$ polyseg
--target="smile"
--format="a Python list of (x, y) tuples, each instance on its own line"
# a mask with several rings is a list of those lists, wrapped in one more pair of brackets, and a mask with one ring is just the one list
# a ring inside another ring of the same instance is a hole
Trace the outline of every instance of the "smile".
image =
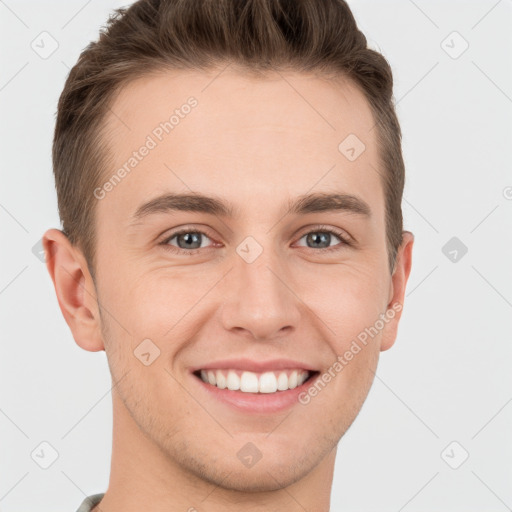
[(265, 393), (267, 394), (281, 392), (290, 390), (300, 386), (310, 378), (315, 372), (302, 369), (296, 369), (260, 372), (244, 371), (233, 369), (211, 369), (205, 370), (203, 369), (193, 373), (205, 383), (223, 390), (238, 391), (244, 393)]

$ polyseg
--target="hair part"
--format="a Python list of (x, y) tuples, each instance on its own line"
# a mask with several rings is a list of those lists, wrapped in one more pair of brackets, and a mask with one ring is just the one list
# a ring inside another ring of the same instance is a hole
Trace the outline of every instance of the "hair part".
[(97, 201), (93, 192), (113, 162), (105, 130), (107, 115), (119, 91), (131, 81), (165, 70), (209, 70), (224, 64), (231, 64), (256, 76), (265, 77), (265, 72), (290, 70), (307, 73), (314, 72), (327, 77), (346, 77), (356, 85), (368, 101), (376, 124), (378, 149), (385, 200), (386, 239), (390, 272), (394, 270), (397, 252), (402, 239), (403, 222), (401, 205), (405, 175), (401, 144), (401, 132), (392, 97), (393, 81), (391, 68), (384, 56), (368, 47), (366, 37), (358, 28), (351, 10), (344, 0), (138, 0), (130, 6), (116, 9), (101, 29), (98, 40), (88, 44), (67, 77), (58, 105), (52, 152), (53, 165), (60, 217), (64, 232), (72, 244), (81, 249), (94, 280), (96, 239), (95, 220)]

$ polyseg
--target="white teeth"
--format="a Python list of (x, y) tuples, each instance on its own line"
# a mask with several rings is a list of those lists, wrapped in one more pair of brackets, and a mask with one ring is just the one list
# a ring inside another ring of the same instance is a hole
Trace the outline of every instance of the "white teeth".
[(241, 392), (252, 393), (274, 393), (277, 391), (284, 391), (295, 388), (303, 384), (309, 376), (309, 372), (304, 370), (294, 370), (288, 373), (284, 371), (276, 372), (265, 372), (261, 374), (247, 371), (242, 372), (241, 376), (234, 370), (201, 370), (200, 373), (201, 378), (204, 382), (222, 389), (228, 389), (232, 391), (240, 390)]
[(298, 386), (302, 385), (304, 383), (308, 376), (308, 373), (306, 372), (302, 372), (298, 374), (297, 385)]
[(291, 374), (288, 380), (288, 385), (290, 389), (295, 389), (293, 388), (297, 387), (297, 371), (294, 370)]
[(277, 389), (281, 391), (289, 389), (288, 386), (288, 378), (286, 374), (287, 373), (281, 372), (277, 380)]
[(242, 374), (240, 382), (240, 391), (245, 392), (257, 393), (259, 389), (258, 381), (258, 377), (255, 373), (244, 371)]
[(277, 380), (275, 374), (272, 372), (267, 372), (262, 374), (259, 381), (259, 393), (272, 393), (276, 392), (277, 388)]
[(240, 389), (240, 379), (236, 373), (237, 372), (235, 372), (231, 370), (228, 372), (227, 381), (227, 389), (235, 391)]
[(216, 383), (217, 387), (221, 389), (225, 389), (227, 386), (227, 382), (226, 378), (222, 372), (221, 371), (217, 371), (216, 374), (216, 378), (217, 382)]

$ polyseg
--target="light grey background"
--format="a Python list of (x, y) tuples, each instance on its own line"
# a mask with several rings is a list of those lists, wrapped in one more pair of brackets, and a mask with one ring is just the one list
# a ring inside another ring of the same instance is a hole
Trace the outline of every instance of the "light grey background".
[[(394, 71), (397, 108), (403, 131), (407, 179), (404, 202), (405, 227), (416, 234), (413, 266), (398, 338), (393, 348), (382, 354), (376, 378), (363, 409), (339, 445), (332, 497), (332, 511), (397, 512), (405, 511), (496, 512), (511, 510), (512, 504), (512, 314), (512, 0), (453, 1), (354, 1), (349, 2), (371, 46), (385, 54)], [(110, 378), (104, 352), (91, 353), (78, 349), (62, 316), (45, 266), (31, 251), (48, 227), (60, 227), (50, 161), (55, 107), (68, 72), (89, 40), (96, 39), (111, 10), (127, 3), (101, 0), (51, 2), (0, 0), (0, 34), (3, 52), (0, 57), (1, 157), (0, 222), (2, 227), (0, 294), (1, 333), (0, 376), (0, 510), (74, 511), (86, 495), (105, 491), (108, 483), (112, 429)], [(52, 450), (41, 442), (51, 443), (59, 458), (46, 470), (39, 465), (51, 462)], [(51, 55), (40, 54), (52, 50), (52, 37), (59, 45)], [(456, 246), (442, 247), (454, 236)], [(469, 250), (462, 257), (460, 242)]]

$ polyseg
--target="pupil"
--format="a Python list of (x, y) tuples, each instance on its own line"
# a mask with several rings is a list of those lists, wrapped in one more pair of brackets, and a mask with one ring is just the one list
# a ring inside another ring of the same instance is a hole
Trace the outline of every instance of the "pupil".
[(325, 247), (329, 247), (330, 237), (330, 233), (325, 233), (317, 234), (313, 233), (308, 235), (308, 241), (312, 241), (314, 243), (321, 242), (319, 243), (325, 242)]
[(193, 248), (199, 248), (201, 244), (200, 245), (199, 237), (199, 233), (187, 233), (183, 234), (178, 237), (178, 241), (183, 238), (184, 240), (185, 238), (186, 248), (191, 248), (191, 245), (195, 243), (198, 244), (197, 247), (192, 247)]

